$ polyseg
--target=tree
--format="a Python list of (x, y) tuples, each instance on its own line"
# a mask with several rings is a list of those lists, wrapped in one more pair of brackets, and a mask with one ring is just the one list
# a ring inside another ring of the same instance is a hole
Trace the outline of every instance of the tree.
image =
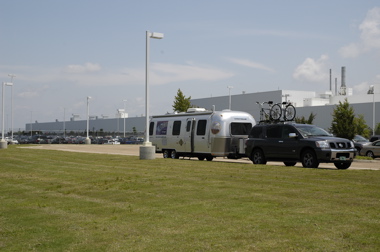
[(337, 105), (333, 112), (333, 118), (331, 126), (331, 132), (338, 137), (346, 138), (349, 139), (353, 139), (356, 134), (355, 120), (355, 116), (353, 108), (350, 105), (347, 100), (346, 98), (343, 104), (340, 100), (339, 105)]
[(380, 124), (379, 122), (375, 128), (375, 135), (380, 135)]
[(180, 89), (178, 89), (177, 94), (175, 97), (174, 103), (172, 107), (173, 107), (174, 112), (185, 112), (191, 107), (191, 103), (190, 102), (191, 96), (190, 96), (186, 98)]
[(300, 117), (296, 117), (295, 120), (296, 123), (305, 124), (313, 124), (313, 122), (316, 116), (316, 114), (315, 114), (312, 112), (311, 112), (308, 119), (307, 119), (303, 116), (299, 118)]
[(354, 118), (355, 133), (359, 135), (361, 135), (366, 138), (369, 138), (371, 133), (370, 129), (366, 123), (366, 122), (363, 115), (358, 115), (358, 116)]

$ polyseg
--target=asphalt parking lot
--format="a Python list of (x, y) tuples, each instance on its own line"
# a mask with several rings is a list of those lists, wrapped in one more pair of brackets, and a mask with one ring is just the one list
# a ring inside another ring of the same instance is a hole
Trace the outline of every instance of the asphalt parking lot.
[[(44, 149), (48, 150), (69, 151), (73, 152), (96, 153), (103, 154), (122, 155), (139, 156), (139, 145), (89, 145), (59, 144), (48, 144), (44, 145), (28, 146), (22, 148)], [(349, 169), (379, 170), (380, 170), (380, 158), (375, 160), (355, 160)], [(247, 158), (235, 160), (224, 158), (214, 158), (213, 162), (220, 162), (243, 163), (252, 164), (252, 162)], [(334, 164), (327, 163), (321, 163), (318, 168), (332, 169), (336, 169)], [(267, 162), (271, 165), (276, 165), (283, 166), (283, 163), (279, 162)], [(162, 158), (162, 153), (157, 153), (155, 158)], [(301, 163), (298, 162), (296, 166), (301, 167)]]

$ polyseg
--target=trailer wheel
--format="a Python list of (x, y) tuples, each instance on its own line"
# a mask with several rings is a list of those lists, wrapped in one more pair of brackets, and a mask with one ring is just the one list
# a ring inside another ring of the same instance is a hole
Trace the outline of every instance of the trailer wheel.
[(179, 157), (176, 151), (174, 150), (172, 150), (171, 153), (171, 158), (174, 159), (178, 159)]
[(164, 150), (163, 153), (163, 158), (169, 158), (169, 150)]
[(198, 160), (202, 161), (206, 158), (204, 156), (200, 156), (199, 155)]
[(208, 161), (212, 161), (213, 160), (213, 156), (209, 155), (211, 156), (206, 156), (206, 160)]

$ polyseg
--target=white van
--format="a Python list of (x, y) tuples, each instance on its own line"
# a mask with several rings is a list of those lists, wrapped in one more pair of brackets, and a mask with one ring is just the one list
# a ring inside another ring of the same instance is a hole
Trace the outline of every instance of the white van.
[(187, 157), (198, 157), (199, 160), (206, 160), (210, 161), (215, 157), (222, 157), (237, 158), (245, 156), (244, 144), (244, 140), (248, 138), (248, 135), (251, 129), (256, 123), (255, 119), (249, 114), (245, 112), (227, 110), (219, 111), (211, 111), (200, 108), (191, 108), (186, 112), (157, 116), (153, 116), (150, 122), (149, 133), (151, 142), (156, 146), (156, 152), (163, 153), (163, 158), (179, 158), (180, 156)]

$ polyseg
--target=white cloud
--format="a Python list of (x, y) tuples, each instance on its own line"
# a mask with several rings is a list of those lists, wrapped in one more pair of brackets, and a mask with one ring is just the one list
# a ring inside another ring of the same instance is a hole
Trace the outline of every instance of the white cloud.
[(363, 82), (353, 87), (354, 93), (355, 94), (366, 94), (369, 89), (369, 85), (370, 86), (368, 82)]
[(234, 74), (225, 70), (212, 67), (213, 66), (196, 65), (192, 63), (188, 63), (187, 65), (183, 65), (164, 63), (156, 63), (152, 64), (150, 76), (151, 76), (150, 80), (152, 84), (165, 84), (175, 82), (199, 80), (202, 81), (215, 81), (229, 78), (235, 75)]
[(296, 68), (293, 74), (293, 78), (300, 81), (314, 82), (318, 82), (326, 80), (328, 74), (327, 73), (326, 66), (328, 58), (328, 56), (327, 55), (323, 55), (318, 59), (316, 60), (311, 58), (307, 58), (303, 63)]
[(362, 32), (360, 37), (366, 47), (371, 48), (380, 48), (380, 7), (375, 7), (368, 12), (366, 17), (359, 27), (359, 28)]
[(247, 59), (229, 58), (228, 59), (229, 61), (235, 64), (241, 65), (244, 66), (251, 68), (268, 71), (269, 72), (275, 72), (274, 69), (271, 68), (264, 65), (260, 63), (254, 62)]
[(361, 33), (359, 41), (355, 43), (351, 43), (339, 49), (339, 52), (343, 58), (354, 58), (358, 56), (362, 53), (374, 50), (380, 49), (380, 7), (376, 7), (370, 10), (369, 10), (363, 22), (359, 25), (359, 29)]
[(86, 63), (83, 65), (68, 65), (65, 69), (67, 73), (76, 73), (78, 74), (92, 72), (97, 72), (101, 70), (101, 66), (98, 64), (90, 63)]
[(339, 52), (342, 57), (347, 58), (355, 58), (360, 54), (362, 50), (357, 44), (353, 43), (350, 44), (339, 49)]

